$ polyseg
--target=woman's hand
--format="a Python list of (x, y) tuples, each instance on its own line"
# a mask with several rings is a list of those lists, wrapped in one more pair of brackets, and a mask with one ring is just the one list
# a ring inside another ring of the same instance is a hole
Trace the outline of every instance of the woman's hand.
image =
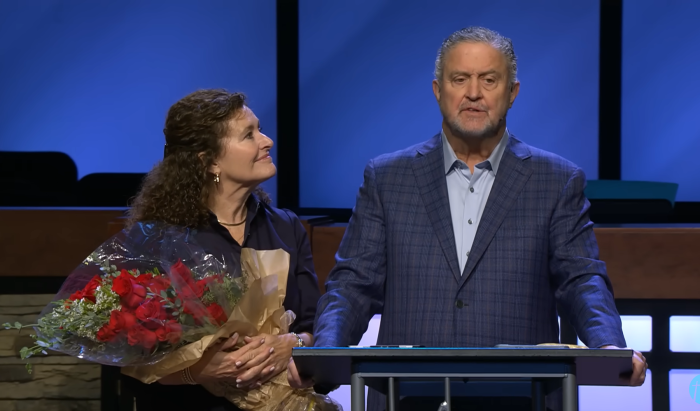
[[(292, 354), (293, 347), (297, 346), (298, 341), (297, 338), (290, 334), (277, 335), (261, 334), (253, 338), (247, 337), (245, 339), (246, 344), (241, 350), (253, 346), (245, 355), (241, 356), (240, 363), (235, 364), (246, 371), (239, 375), (236, 381), (238, 388), (254, 388), (260, 386), (286, 369)], [(260, 344), (261, 339), (264, 343)]]
[[(222, 380), (227, 380), (232, 382), (238, 380), (239, 376), (247, 370), (244, 365), (248, 358), (263, 361), (269, 359), (271, 353), (262, 348), (265, 342), (264, 338), (256, 338), (237, 350), (232, 352), (226, 351), (237, 344), (239, 337), (235, 333), (231, 338), (224, 342), (216, 345), (207, 350), (199, 361), (189, 369), (196, 383), (210, 383)], [(250, 354), (255, 351), (255, 355)]]

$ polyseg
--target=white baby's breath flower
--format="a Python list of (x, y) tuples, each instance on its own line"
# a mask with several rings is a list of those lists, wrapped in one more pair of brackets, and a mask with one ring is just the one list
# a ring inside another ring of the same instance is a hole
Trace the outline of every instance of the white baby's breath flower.
[(75, 300), (66, 304), (59, 305), (50, 313), (51, 322), (58, 324), (65, 333), (87, 338), (97, 342), (96, 334), (109, 320), (110, 314), (112, 310), (117, 310), (121, 308), (119, 296), (110, 289), (109, 284), (98, 286), (95, 291), (95, 303), (84, 298), (79, 300)]

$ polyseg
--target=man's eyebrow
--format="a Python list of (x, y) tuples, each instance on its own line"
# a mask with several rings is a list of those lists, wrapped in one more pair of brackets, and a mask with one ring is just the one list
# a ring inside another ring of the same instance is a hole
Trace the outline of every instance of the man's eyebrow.
[[(499, 76), (501, 75), (495, 69), (491, 69), (486, 71), (478, 73), (479, 76), (491, 75), (491, 74)], [(473, 73), (465, 71), (463, 71), (459, 70), (461, 71), (457, 71), (449, 72), (450, 76), (463, 75), (469, 76)]]

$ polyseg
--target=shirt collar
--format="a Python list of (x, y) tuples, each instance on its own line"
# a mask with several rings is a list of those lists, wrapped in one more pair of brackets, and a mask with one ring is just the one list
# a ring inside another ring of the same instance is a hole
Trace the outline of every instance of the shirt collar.
[[(501, 139), (485, 162), (489, 163), (495, 176), (497, 174), (498, 168), (509, 139), (509, 131), (506, 129)], [(445, 174), (448, 174), (456, 161), (459, 161), (453, 149), (449, 143), (443, 130), (442, 129), (441, 134), (443, 149), (443, 153)]]

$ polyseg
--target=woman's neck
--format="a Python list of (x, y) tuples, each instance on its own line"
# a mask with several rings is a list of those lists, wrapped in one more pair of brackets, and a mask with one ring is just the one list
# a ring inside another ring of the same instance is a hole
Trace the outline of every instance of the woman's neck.
[(238, 189), (226, 190), (223, 188), (217, 190), (210, 196), (209, 207), (211, 211), (215, 214), (220, 222), (231, 224), (238, 223), (245, 220), (247, 212), (246, 203), (253, 190), (242, 187)]

